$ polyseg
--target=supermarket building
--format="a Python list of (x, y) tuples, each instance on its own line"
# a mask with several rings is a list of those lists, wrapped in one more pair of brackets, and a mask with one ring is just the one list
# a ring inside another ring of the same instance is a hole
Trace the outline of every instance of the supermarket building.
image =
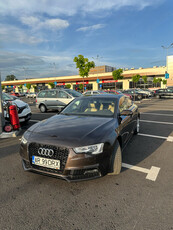
[[(14, 90), (16, 92), (22, 91), (25, 92), (28, 90), (26, 86), (27, 83), (31, 84), (30, 92), (34, 92), (36, 90), (34, 89), (41, 90), (46, 88), (50, 88), (49, 83), (51, 82), (56, 83), (57, 87), (65, 87), (65, 85), (70, 84), (72, 89), (78, 90), (80, 84), (84, 84), (85, 89), (90, 90), (96, 90), (100, 89), (107, 90), (115, 89), (115, 81), (112, 76), (112, 72), (115, 68), (107, 66), (99, 66), (90, 70), (89, 77), (85, 78), (83, 83), (83, 78), (78, 75), (68, 76), (57, 77), (39, 78), (25, 79), (21, 80), (7, 81), (3, 81), (2, 83), (5, 87), (6, 91)], [(144, 84), (143, 79), (142, 81), (142, 76), (146, 75), (148, 77), (148, 81), (145, 85), (149, 88), (154, 88), (153, 81), (153, 77), (165, 79), (165, 72), (169, 73), (169, 79), (167, 79), (167, 86), (173, 86), (173, 56), (167, 56), (167, 65), (158, 67), (154, 66), (151, 68), (142, 68), (136, 69), (132, 68), (123, 70), (123, 79), (116, 82), (117, 89), (126, 89), (135, 87), (132, 81), (132, 76), (139, 74), (141, 78), (139, 82), (137, 83), (137, 87), (143, 88)], [(156, 86), (162, 87), (166, 87), (162, 84)]]

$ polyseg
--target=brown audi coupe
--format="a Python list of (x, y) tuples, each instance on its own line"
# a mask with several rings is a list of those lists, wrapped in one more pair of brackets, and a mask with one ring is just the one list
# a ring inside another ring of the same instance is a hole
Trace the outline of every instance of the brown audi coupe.
[(104, 95), (84, 96), (77, 98), (64, 108), (60, 113), (55, 115), (48, 119), (39, 122), (30, 127), (24, 134), (21, 140), (20, 153), (24, 170), (31, 171), (64, 179), (68, 181), (77, 181), (97, 178), (109, 174), (115, 175), (120, 173), (122, 162), (122, 154), (123, 150), (130, 139), (134, 134), (139, 132), (139, 120), (140, 116), (137, 105), (136, 105), (127, 97), (122, 94), (116, 95), (102, 94)]

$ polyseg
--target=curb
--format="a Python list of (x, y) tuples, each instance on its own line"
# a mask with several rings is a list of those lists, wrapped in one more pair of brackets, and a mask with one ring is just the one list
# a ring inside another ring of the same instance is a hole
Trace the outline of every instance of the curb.
[(0, 134), (0, 138), (4, 138), (17, 137), (19, 134), (21, 130), (20, 128), (19, 130), (10, 132), (9, 133), (5, 132), (3, 132)]

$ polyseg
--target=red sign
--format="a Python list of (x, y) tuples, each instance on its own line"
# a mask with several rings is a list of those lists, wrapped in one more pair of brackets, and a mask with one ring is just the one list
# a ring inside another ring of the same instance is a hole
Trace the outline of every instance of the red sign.
[(111, 83), (118, 82), (118, 80), (102, 80), (102, 83)]
[(82, 82), (84, 81), (80, 82), (76, 82), (76, 85), (83, 84), (88, 84), (90, 82), (86, 81)]
[(65, 85), (65, 83), (57, 83), (57, 85), (62, 86), (60, 85)]

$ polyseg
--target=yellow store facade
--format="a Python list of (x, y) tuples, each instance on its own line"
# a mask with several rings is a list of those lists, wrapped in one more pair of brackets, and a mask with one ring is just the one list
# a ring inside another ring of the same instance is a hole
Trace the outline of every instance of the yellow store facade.
[[(84, 84), (85, 90), (96, 90), (100, 89), (107, 90), (115, 89), (115, 82), (112, 76), (112, 72), (105, 72), (101, 73), (96, 69), (106, 69), (104, 65), (100, 67), (96, 67), (93, 72), (92, 70), (87, 78), (85, 78), (83, 83), (83, 78), (78, 75), (57, 77), (39, 78), (25, 79), (21, 80), (7, 81), (3, 81), (1, 85), (4, 85), (6, 90), (10, 91), (14, 90), (16, 92), (22, 91), (26, 93), (27, 89), (26, 85), (28, 82), (31, 86), (30, 92), (34, 92), (36, 88), (37, 91), (45, 88), (50, 88), (48, 83), (52, 82), (56, 84), (56, 87), (65, 87), (69, 83), (72, 89), (78, 90), (80, 84)], [(167, 86), (173, 86), (173, 56), (167, 56), (167, 66), (161, 66), (159, 67), (155, 66), (151, 68), (142, 68), (136, 69), (132, 68), (123, 70), (123, 74), (124, 78), (121, 80), (117, 80), (116, 85), (117, 89), (123, 89), (123, 90), (134, 87), (132, 80), (132, 76), (139, 74), (141, 78), (136, 87), (144, 88), (144, 84), (142, 80), (142, 76), (146, 75), (148, 77), (147, 87), (150, 88), (155, 88), (152, 82), (154, 77), (165, 79), (165, 73), (168, 72), (169, 74), (169, 78), (167, 81)], [(161, 82), (160, 87), (165, 87)]]

